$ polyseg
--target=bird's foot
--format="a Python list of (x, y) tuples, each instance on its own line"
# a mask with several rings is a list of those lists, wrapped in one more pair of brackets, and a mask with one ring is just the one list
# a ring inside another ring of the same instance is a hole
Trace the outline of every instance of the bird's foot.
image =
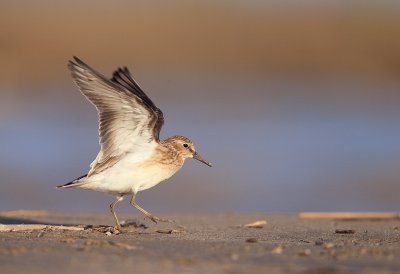
[(156, 216), (152, 215), (148, 214), (150, 215), (144, 215), (152, 221), (157, 224), (158, 222), (162, 222), (175, 223), (175, 221), (173, 220), (166, 219), (162, 219)]
[(113, 226), (111, 230), (112, 234), (116, 234), (117, 235), (123, 232), (122, 227), (120, 224), (115, 225), (114, 228)]

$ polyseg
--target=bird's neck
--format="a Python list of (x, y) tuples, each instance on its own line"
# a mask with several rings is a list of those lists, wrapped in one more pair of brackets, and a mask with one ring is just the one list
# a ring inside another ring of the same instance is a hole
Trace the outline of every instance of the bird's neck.
[(179, 145), (175, 143), (171, 142), (168, 142), (168, 139), (167, 139), (160, 143), (155, 152), (159, 157), (161, 159), (160, 162), (166, 164), (172, 164), (179, 165), (179, 166), (183, 165), (184, 159), (183, 155), (179, 149)]

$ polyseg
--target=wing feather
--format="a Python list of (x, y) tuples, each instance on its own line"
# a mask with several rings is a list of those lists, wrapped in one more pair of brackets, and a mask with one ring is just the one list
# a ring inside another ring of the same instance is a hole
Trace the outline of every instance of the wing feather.
[(162, 111), (156, 107), (156, 106), (133, 79), (129, 71), (126, 67), (115, 71), (111, 80), (106, 78), (94, 70), (75, 56), (73, 61), (69, 61), (69, 66), (73, 79), (78, 86), (81, 92), (97, 109), (99, 114), (99, 132), (101, 149), (95, 160), (92, 162), (88, 177), (98, 173), (112, 166), (128, 153), (139, 153), (148, 154), (159, 141), (159, 133), (164, 121)]

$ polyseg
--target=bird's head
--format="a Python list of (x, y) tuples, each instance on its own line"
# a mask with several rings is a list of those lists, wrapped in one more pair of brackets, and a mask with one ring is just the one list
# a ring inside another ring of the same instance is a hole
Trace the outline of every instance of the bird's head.
[(180, 155), (184, 158), (193, 158), (211, 167), (213, 165), (212, 164), (203, 159), (196, 151), (194, 146), (192, 142), (187, 137), (181, 136), (176, 135), (171, 137), (166, 140), (166, 142), (170, 143)]

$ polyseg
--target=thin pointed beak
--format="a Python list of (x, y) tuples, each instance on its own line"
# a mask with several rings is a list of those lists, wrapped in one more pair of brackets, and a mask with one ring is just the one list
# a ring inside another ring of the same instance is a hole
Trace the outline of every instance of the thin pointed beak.
[(193, 158), (209, 166), (210, 167), (212, 167), (212, 164), (203, 159), (199, 154), (198, 155), (196, 151), (193, 155)]

